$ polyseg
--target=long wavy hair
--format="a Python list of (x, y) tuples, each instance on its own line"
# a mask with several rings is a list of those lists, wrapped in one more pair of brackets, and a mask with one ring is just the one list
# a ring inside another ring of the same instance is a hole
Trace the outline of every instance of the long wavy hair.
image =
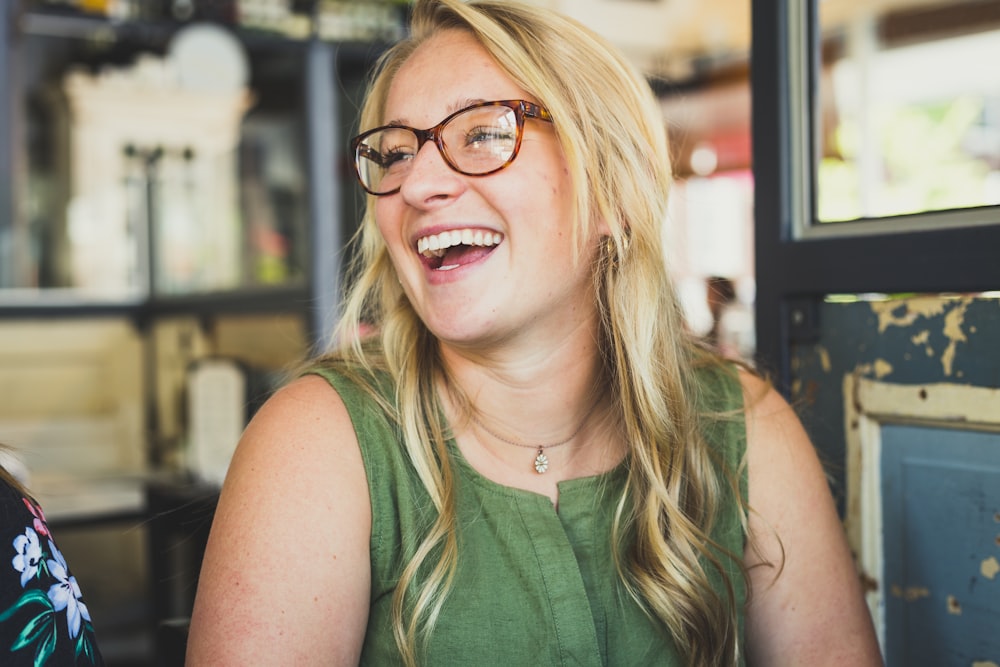
[[(661, 234), (672, 177), (665, 126), (658, 103), (645, 79), (616, 50), (587, 28), (553, 12), (502, 0), (417, 0), (412, 8), (410, 36), (385, 53), (374, 71), (361, 116), (362, 130), (383, 123), (385, 101), (397, 71), (420, 44), (441, 30), (464, 29), (478, 40), (507, 75), (551, 112), (571, 177), (575, 210), (574, 245), (578, 260), (595, 225), (602, 220), (610, 232), (594, 265), (604, 378), (627, 449), (627, 484), (618, 504), (612, 541), (628, 545), (617, 562), (620, 578), (634, 599), (663, 625), (691, 665), (736, 664), (740, 656), (738, 587), (745, 582), (741, 554), (722, 554), (709, 535), (722, 498), (727, 491), (739, 499), (739, 471), (719, 472), (719, 461), (702, 437), (705, 415), (699, 413), (695, 367), (724, 365), (694, 342), (687, 333), (665, 262)], [(433, 629), (457, 564), (453, 473), (447, 453), (448, 426), (441, 423), (436, 381), (444, 375), (437, 344), (405, 297), (374, 219), (371, 196), (357, 237), (353, 277), (334, 339), (342, 342), (324, 360), (342, 366), (389, 372), (396, 387), (395, 405), (383, 404), (399, 422), (406, 451), (437, 509), (437, 519), (403, 572), (394, 595), (392, 617), (396, 641), (407, 665), (417, 665), (420, 644)], [(355, 334), (369, 325), (377, 332), (373, 340)], [(721, 594), (711, 585), (712, 576), (723, 582)]]

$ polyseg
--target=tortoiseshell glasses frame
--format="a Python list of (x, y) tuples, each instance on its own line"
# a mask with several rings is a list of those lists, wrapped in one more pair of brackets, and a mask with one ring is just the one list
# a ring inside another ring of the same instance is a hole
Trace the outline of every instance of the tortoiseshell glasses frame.
[(525, 117), (553, 123), (552, 116), (543, 106), (523, 100), (503, 100), (477, 103), (455, 111), (434, 127), (421, 129), (395, 124), (378, 127), (360, 134), (351, 141), (356, 176), (364, 189), (372, 195), (383, 196), (398, 192), (413, 159), (426, 142), (432, 141), (449, 167), (459, 173), (471, 176), (485, 176), (507, 168), (517, 157), (523, 136)]

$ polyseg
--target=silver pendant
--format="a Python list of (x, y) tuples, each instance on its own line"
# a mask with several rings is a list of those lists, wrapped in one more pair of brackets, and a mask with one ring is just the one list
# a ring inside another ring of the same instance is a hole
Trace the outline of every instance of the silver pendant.
[(534, 468), (538, 474), (542, 474), (546, 472), (548, 468), (548, 458), (544, 453), (542, 449), (539, 449), (534, 462)]

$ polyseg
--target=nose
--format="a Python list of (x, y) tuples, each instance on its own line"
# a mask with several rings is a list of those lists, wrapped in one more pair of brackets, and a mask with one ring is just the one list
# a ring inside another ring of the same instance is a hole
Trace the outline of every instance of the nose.
[(413, 158), (409, 169), (400, 186), (400, 193), (408, 204), (415, 206), (426, 206), (434, 202), (446, 201), (457, 196), (461, 193), (465, 186), (464, 178), (449, 166), (434, 141), (425, 141)]

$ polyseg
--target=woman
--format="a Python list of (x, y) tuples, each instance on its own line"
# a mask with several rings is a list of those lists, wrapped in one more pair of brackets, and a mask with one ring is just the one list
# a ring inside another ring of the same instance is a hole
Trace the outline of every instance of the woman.
[[(386, 54), (372, 84), (354, 148), (360, 184), (371, 194), (360, 237), (359, 267), (340, 327), (342, 346), (270, 399), (248, 427), (230, 467), (207, 550), (191, 627), (188, 664), (548, 665), (879, 664), (878, 651), (836, 513), (813, 449), (788, 406), (759, 379), (727, 365), (686, 337), (659, 245), (670, 177), (662, 119), (646, 82), (591, 32), (554, 14), (508, 2), (417, 1), (413, 9), (412, 36)], [(378, 332), (366, 338), (352, 335), (365, 324)]]
[[(91, 618), (76, 578), (71, 575), (64, 557), (57, 547), (40, 506), (14, 476), (4, 467), (0, 466), (0, 538), (7, 547), (7, 558), (0, 562), (6, 564), (0, 587), (0, 664), (11, 667), (24, 666), (44, 667), (92, 666), (105, 664), (96, 643)], [(7, 458), (7, 450), (0, 444), (0, 458)]]

